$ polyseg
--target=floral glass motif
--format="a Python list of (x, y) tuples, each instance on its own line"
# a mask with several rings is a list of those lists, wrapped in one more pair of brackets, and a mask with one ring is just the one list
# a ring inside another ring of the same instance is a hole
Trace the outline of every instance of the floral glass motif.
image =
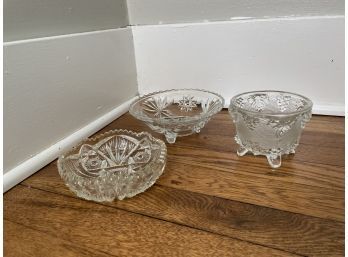
[(271, 167), (276, 168), (281, 167), (281, 156), (285, 154), (295, 153), (295, 150), (299, 143), (301, 133), (306, 123), (311, 119), (312, 102), (306, 97), (296, 94), (286, 92), (274, 91), (257, 91), (240, 94), (231, 99), (229, 111), (235, 124), (237, 134), (235, 137), (236, 142), (241, 146), (237, 153), (240, 157), (250, 152), (256, 155), (265, 155)]
[(166, 147), (163, 141), (153, 138), (150, 134), (143, 132), (138, 134), (130, 131), (122, 130), (113, 130), (91, 139), (88, 139), (72, 150), (58, 159), (58, 164), (59, 172), (68, 187), (80, 197), (88, 200), (101, 201), (111, 201), (115, 198), (122, 199), (126, 197), (131, 197), (139, 193), (144, 191), (152, 185), (162, 173), (166, 162)]
[(224, 99), (219, 95), (215, 93), (203, 90), (195, 89), (180, 89), (176, 90), (169, 90), (152, 93), (144, 96), (135, 101), (130, 108), (130, 113), (136, 118), (143, 121), (152, 129), (157, 132), (164, 134), (168, 143), (175, 143), (177, 136), (186, 136), (195, 133), (199, 133), (211, 117), (222, 109), (224, 104)]

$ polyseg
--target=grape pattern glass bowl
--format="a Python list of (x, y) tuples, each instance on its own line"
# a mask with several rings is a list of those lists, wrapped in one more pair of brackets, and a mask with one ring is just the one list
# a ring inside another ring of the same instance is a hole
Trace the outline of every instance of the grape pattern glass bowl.
[(151, 187), (163, 172), (166, 162), (166, 145), (162, 140), (156, 139), (146, 132), (137, 133), (125, 130), (112, 130), (105, 133), (84, 141), (64, 155), (60, 156), (58, 160), (58, 170), (60, 175), (70, 189), (72, 191), (82, 198), (99, 202), (106, 201), (112, 201), (116, 198), (121, 200), (127, 197), (131, 197), (146, 190)]
[(256, 155), (265, 155), (269, 163), (272, 168), (277, 168), (281, 166), (281, 155), (286, 154), (295, 153), (295, 150), (299, 143), (301, 133), (306, 123), (311, 119), (312, 104), (311, 100), (303, 96), (293, 93), (278, 91), (256, 91), (239, 94), (233, 97), (230, 102), (229, 111), (236, 128), (236, 134), (235, 139), (240, 147), (236, 154), (243, 157), (248, 151)]
[(175, 89), (173, 90), (169, 90), (156, 92), (142, 96), (131, 104), (129, 112), (134, 117), (144, 122), (153, 130), (158, 133), (164, 134), (168, 143), (175, 143), (177, 137), (190, 135), (194, 133), (199, 133), (201, 130), (214, 114), (218, 113), (224, 107), (224, 99), (219, 95), (215, 93), (198, 89)]

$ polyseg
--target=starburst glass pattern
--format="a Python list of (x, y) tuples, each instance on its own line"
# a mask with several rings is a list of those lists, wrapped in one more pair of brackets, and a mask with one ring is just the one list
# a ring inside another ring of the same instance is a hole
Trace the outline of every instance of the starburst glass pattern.
[(162, 97), (164, 98), (158, 97), (153, 97), (149, 99), (148, 99), (143, 103), (144, 107), (144, 110), (148, 112), (153, 113), (155, 117), (162, 117), (160, 116), (168, 117), (172, 116), (172, 113), (167, 109), (166, 108), (172, 103), (167, 100), (167, 97)]
[(214, 112), (219, 110), (220, 108), (220, 101), (217, 99), (212, 99), (214, 100), (207, 99), (206, 101), (202, 101), (201, 104), (202, 112), (205, 113)]
[(131, 197), (139, 193), (144, 191), (152, 185), (162, 173), (166, 162), (166, 147), (163, 141), (154, 138), (149, 134), (145, 132), (139, 133), (123, 130), (113, 130), (91, 139), (87, 139), (65, 155), (59, 157), (58, 162), (58, 171), (68, 187), (80, 197), (88, 200), (101, 201), (111, 201), (115, 198), (122, 199), (126, 197)]
[(197, 102), (194, 98), (193, 96), (183, 96), (183, 98), (182, 99), (178, 101), (178, 105), (181, 111), (186, 111), (184, 112), (192, 111), (193, 108), (197, 107)]

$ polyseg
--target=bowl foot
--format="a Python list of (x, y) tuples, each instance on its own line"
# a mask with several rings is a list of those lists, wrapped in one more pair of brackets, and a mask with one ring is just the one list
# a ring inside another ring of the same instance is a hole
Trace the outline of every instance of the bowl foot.
[(177, 135), (177, 133), (173, 133), (173, 132), (166, 131), (165, 134), (166, 139), (168, 143), (172, 144), (175, 143)]
[(196, 133), (200, 133), (201, 127), (197, 126), (196, 125), (193, 129), (193, 132)]
[(247, 149), (241, 146), (240, 147), (237, 151), (237, 155), (239, 156), (243, 156), (249, 151)]
[(281, 154), (279, 153), (271, 153), (267, 155), (266, 155), (269, 165), (273, 168), (279, 168), (281, 165)]

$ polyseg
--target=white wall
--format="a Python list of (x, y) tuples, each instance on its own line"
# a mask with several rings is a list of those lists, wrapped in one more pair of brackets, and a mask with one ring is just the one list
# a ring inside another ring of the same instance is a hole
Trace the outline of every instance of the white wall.
[(5, 68), (4, 83), (4, 166), (5, 173), (20, 163), (25, 160), (84, 126), (136, 95), (137, 91), (132, 37), (130, 29), (118, 29), (103, 32), (82, 34), (64, 37), (52, 38), (20, 42), (6, 44), (4, 48), (4, 64)]
[(46, 0), (4, 0), (4, 34), (6, 43), (4, 43), (4, 175), (4, 183), (6, 190), (57, 157), (64, 147), (94, 133), (104, 125), (127, 110), (124, 105), (137, 94), (136, 73), (132, 33), (130, 28), (120, 28), (128, 24), (128, 15), (125, 0), (103, 0), (99, 1), (85, 0), (58, 1)]
[(34, 0), (4, 0), (4, 42), (25, 39), (52, 36), (82, 32), (95, 31), (123, 27), (128, 26), (128, 16), (126, 2), (125, 0)]
[[(128, 0), (131, 23), (152, 23), (156, 25), (144, 25), (132, 26), (134, 40), (139, 92), (143, 94), (158, 90), (173, 88), (202, 88), (218, 92), (224, 96), (227, 106), (232, 95), (245, 91), (268, 89), (291, 91), (306, 95), (314, 101), (314, 114), (344, 115), (344, 16), (340, 15), (333, 16), (328, 14), (343, 13), (344, 1), (293, 1), (293, 5), (288, 1), (217, 1), (225, 3), (219, 8), (207, 8), (212, 5), (217, 7), (217, 2), (199, 5), (207, 1), (188, 1), (187, 8), (180, 8), (186, 6), (180, 1), (146, 1)], [(187, 23), (187, 21), (205, 17), (225, 18), (230, 16), (234, 19), (228, 21)], [(277, 15), (291, 14), (291, 17), (271, 17), (255, 18), (259, 15)], [(160, 18), (163, 23), (181, 21), (186, 23), (163, 24), (158, 26)], [(254, 18), (233, 17), (245, 15), (247, 10)], [(166, 13), (172, 9), (173, 14), (164, 19)], [(247, 7), (255, 2), (250, 11)], [(273, 4), (274, 8), (264, 8)], [(321, 16), (310, 16), (314, 13)], [(160, 13), (156, 16), (153, 12)]]
[(344, 15), (344, 0), (127, 0), (129, 14), (130, 24), (137, 25), (160, 24), (192, 22), (223, 21), (234, 19), (238, 17), (259, 18), (282, 17), (324, 16), (337, 15)]

